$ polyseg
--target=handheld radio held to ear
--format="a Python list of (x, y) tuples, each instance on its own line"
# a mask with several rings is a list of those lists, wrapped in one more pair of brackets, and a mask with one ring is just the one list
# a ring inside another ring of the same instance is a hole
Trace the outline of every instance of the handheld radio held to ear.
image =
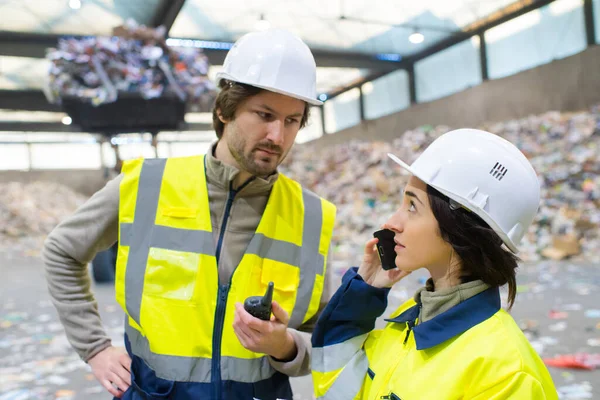
[(378, 253), (382, 266), (383, 270), (390, 270), (396, 268), (395, 261), (396, 256), (395, 247), (394, 237), (395, 235), (393, 231), (386, 229), (373, 232), (373, 236), (379, 239), (377, 245), (376, 243)]
[(267, 290), (264, 296), (252, 296), (247, 298), (244, 303), (244, 308), (247, 312), (255, 317), (265, 321), (269, 321), (270, 319), (272, 303), (272, 299), (274, 286), (274, 282), (269, 282)]

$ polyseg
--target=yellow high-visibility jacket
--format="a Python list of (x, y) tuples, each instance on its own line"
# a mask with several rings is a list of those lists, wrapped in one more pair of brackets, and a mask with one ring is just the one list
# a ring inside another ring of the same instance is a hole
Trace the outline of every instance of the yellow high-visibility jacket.
[[(289, 327), (296, 329), (317, 313), (322, 295), (327, 257), (335, 216), (335, 206), (303, 188), (296, 182), (280, 174), (272, 189), (260, 222), (239, 264), (227, 284), (220, 284), (218, 277), (218, 254), (223, 242), (224, 228), (216, 244), (213, 236), (204, 161), (203, 156), (162, 159), (132, 160), (124, 163), (119, 206), (119, 242), (115, 288), (117, 300), (127, 314), (126, 331), (126, 344), (132, 358), (133, 387), (139, 393), (159, 393), (163, 398), (242, 399), (273, 399), (291, 394), (288, 379), (273, 369), (265, 354), (252, 352), (242, 346), (233, 329), (234, 309), (237, 302), (243, 303), (248, 296), (263, 295), (270, 281), (274, 282), (274, 298), (290, 315)], [(229, 201), (223, 219), (227, 221), (231, 206)]]
[(373, 331), (376, 319), (386, 310), (388, 289), (374, 288), (363, 281), (354, 268), (347, 272), (340, 287), (320, 317), (313, 335), (312, 372), (317, 399), (347, 400), (354, 399), (449, 400), (459, 399), (494, 400), (506, 399), (527, 400), (558, 399), (557, 392), (546, 367), (509, 314), (502, 310), (498, 288), (491, 288), (468, 299), (427, 321), (419, 324), (419, 305), (413, 300), (409, 300), (393, 313), (384, 329)]

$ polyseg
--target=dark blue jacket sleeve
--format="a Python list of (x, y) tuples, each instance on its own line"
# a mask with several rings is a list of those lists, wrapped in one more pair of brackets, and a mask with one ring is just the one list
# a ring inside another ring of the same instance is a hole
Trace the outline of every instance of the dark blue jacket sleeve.
[(347, 271), (342, 279), (342, 283), (320, 316), (312, 336), (312, 343), (314, 347), (323, 347), (342, 342), (354, 337), (370, 332), (374, 329), (376, 319), (383, 314), (387, 306), (387, 298), (390, 288), (376, 288), (366, 283), (357, 272), (358, 268), (354, 267)]

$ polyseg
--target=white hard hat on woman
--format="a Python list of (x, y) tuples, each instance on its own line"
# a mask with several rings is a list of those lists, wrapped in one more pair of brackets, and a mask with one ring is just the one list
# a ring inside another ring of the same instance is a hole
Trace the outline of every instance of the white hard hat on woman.
[(389, 157), (427, 184), (449, 197), (453, 201), (473, 212), (481, 218), (496, 232), (511, 251), (518, 253), (517, 246), (533, 221), (540, 202), (540, 188), (536, 173), (527, 159), (516, 146), (501, 137), (484, 131), (473, 129), (460, 129), (446, 133), (434, 141), (410, 166), (390, 153)]

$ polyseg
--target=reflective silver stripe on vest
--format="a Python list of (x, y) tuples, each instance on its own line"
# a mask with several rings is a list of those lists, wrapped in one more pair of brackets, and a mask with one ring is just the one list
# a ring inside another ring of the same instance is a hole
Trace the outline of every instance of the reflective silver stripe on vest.
[[(172, 356), (156, 354), (150, 351), (147, 339), (126, 322), (126, 332), (131, 345), (131, 349), (134, 354), (143, 359), (159, 378), (178, 381), (207, 383), (211, 383), (211, 374), (212, 360), (208, 358)], [(257, 382), (271, 377), (276, 372), (270, 365), (267, 356), (254, 359), (244, 359), (229, 357), (221, 357), (221, 379), (226, 380), (231, 380), (250, 383)]]
[[(149, 243), (150, 247), (166, 249), (184, 252), (191, 252), (203, 254), (213, 254), (214, 245), (212, 232), (196, 230), (192, 230), (175, 228), (158, 225), (154, 225), (152, 229), (151, 237)], [(130, 246), (131, 238), (134, 229), (133, 224), (125, 223), (121, 223), (121, 244), (125, 246)]]
[(296, 302), (288, 325), (293, 328), (299, 327), (302, 323), (308, 310), (317, 273), (323, 275), (324, 271), (324, 257), (319, 252), (322, 224), (322, 207), (320, 198), (307, 190), (303, 189), (304, 215), (304, 221), (302, 247), (300, 257), (300, 263), (296, 264), (300, 266), (300, 282), (297, 294)]
[(328, 400), (351, 399), (355, 398), (362, 386), (364, 378), (367, 372), (369, 363), (366, 355), (364, 351), (358, 351), (346, 366), (329, 389), (324, 396), (318, 398), (317, 400)]
[(172, 356), (156, 354), (150, 351), (148, 340), (126, 322), (125, 325), (125, 330), (131, 345), (131, 349), (134, 354), (143, 359), (150, 368), (156, 373), (157, 377), (169, 380), (208, 383), (211, 381), (211, 359), (205, 358)]
[(352, 357), (357, 351), (361, 350), (363, 345), (369, 334), (367, 333), (355, 337), (340, 343), (323, 347), (313, 347), (311, 355), (311, 368), (313, 371), (324, 372), (328, 372), (335, 371), (341, 368), (345, 365), (349, 363)]
[(246, 250), (246, 254), (253, 254), (260, 257), (278, 261), (292, 265), (299, 265), (301, 249), (300, 247), (292, 243), (269, 238), (260, 233), (255, 233)]
[(163, 175), (166, 163), (166, 159), (149, 159), (144, 161), (140, 173), (133, 225), (125, 229), (124, 235), (126, 239), (126, 244), (122, 241), (120, 245), (130, 246), (125, 275), (125, 300), (127, 311), (131, 318), (139, 324), (141, 303), (146, 268), (149, 252), (151, 236), (147, 234), (153, 229), (156, 215)]
[(246, 359), (221, 356), (221, 376), (222, 380), (230, 380), (238, 382), (254, 383), (269, 378), (274, 375), (275, 371), (271, 366), (266, 356), (254, 359)]

